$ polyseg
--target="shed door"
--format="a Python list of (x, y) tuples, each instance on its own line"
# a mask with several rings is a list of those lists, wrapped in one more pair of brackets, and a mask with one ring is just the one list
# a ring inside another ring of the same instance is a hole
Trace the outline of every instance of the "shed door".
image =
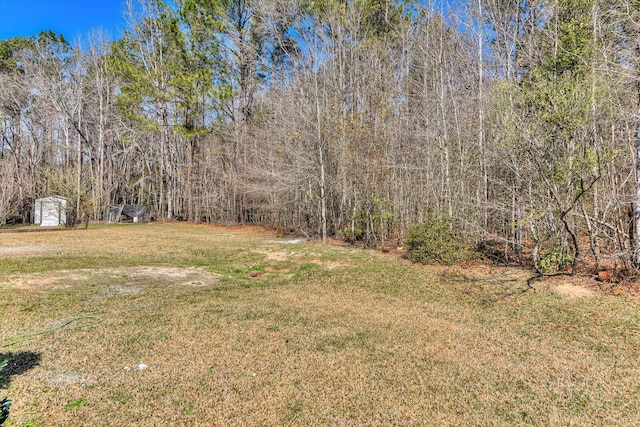
[(58, 226), (60, 223), (60, 204), (56, 202), (50, 201), (42, 201), (41, 206), (41, 226)]

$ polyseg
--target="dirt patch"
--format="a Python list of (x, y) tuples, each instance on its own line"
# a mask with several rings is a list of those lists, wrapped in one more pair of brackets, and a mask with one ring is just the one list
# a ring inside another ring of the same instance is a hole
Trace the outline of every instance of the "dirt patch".
[(332, 270), (339, 269), (345, 266), (345, 264), (338, 262), (328, 262), (330, 263), (326, 263), (326, 265), (327, 269)]
[(85, 283), (92, 280), (105, 281), (109, 282), (109, 286), (105, 287), (101, 293), (107, 296), (116, 294), (140, 292), (147, 286), (158, 284), (192, 287), (196, 288), (212, 286), (218, 283), (221, 276), (196, 267), (189, 268), (142, 266), (112, 269), (97, 269), (65, 270), (43, 273), (38, 273), (12, 276), (6, 282), (5, 286), (24, 290), (61, 289)]
[(61, 271), (42, 273), (37, 273), (21, 275), (17, 275), (10, 277), (6, 280), (5, 286), (20, 289), (30, 290), (47, 288), (56, 289), (65, 289), (88, 279), (95, 270), (61, 270)]
[(265, 243), (272, 244), (292, 244), (290, 245), (300, 244), (305, 242), (308, 240), (305, 238), (296, 238), (294, 239), (273, 240), (266, 241), (268, 242)]
[(596, 281), (595, 276), (589, 275), (582, 275), (578, 274), (574, 276), (562, 275), (551, 277), (547, 277), (539, 282), (534, 282), (534, 288), (539, 283), (542, 287), (553, 293), (557, 294), (569, 299), (582, 298), (591, 298), (608, 293), (603, 288), (601, 283)]
[(207, 271), (203, 268), (193, 267), (186, 268), (174, 267), (150, 266), (142, 266), (140, 267), (133, 267), (114, 269), (109, 269), (101, 270), (102, 272), (135, 277), (163, 277), (169, 279), (173, 279), (182, 283), (183, 278), (188, 281), (192, 279), (204, 276), (209, 276), (212, 278), (219, 278), (219, 275)]
[(554, 286), (550, 289), (559, 294), (568, 298), (588, 298), (596, 296), (596, 292), (590, 289), (577, 285), (569, 283), (563, 283)]
[(93, 382), (78, 373), (61, 373), (57, 374), (51, 373), (46, 373), (41, 376), (41, 378), (46, 384), (56, 386), (65, 386), (77, 384), (88, 385)]
[(268, 252), (266, 255), (265, 259), (269, 261), (283, 262), (288, 260), (288, 256), (287, 253), (283, 252)]
[(332, 261), (325, 261), (314, 259), (303, 259), (305, 260), (301, 260), (301, 262), (313, 264), (325, 267), (328, 270), (334, 270), (350, 266), (350, 264), (342, 263), (344, 262)]
[(114, 285), (105, 287), (98, 292), (98, 296), (108, 297), (116, 295), (137, 293), (143, 291), (145, 288), (145, 286), (132, 284), (124, 284), (120, 285)]
[[(309, 263), (323, 266), (329, 270), (334, 270), (350, 266), (346, 263), (335, 261), (325, 261), (315, 258), (322, 256), (319, 254), (301, 254), (289, 253), (282, 251), (273, 251), (271, 252), (264, 252), (265, 256), (265, 261), (284, 262), (289, 261), (293, 258), (296, 263), (299, 264)], [(273, 271), (278, 269), (271, 266), (269, 269)]]
[(0, 247), (0, 255), (15, 255), (35, 253), (47, 252), (52, 250), (54, 248), (47, 246), (17, 246), (15, 247)]

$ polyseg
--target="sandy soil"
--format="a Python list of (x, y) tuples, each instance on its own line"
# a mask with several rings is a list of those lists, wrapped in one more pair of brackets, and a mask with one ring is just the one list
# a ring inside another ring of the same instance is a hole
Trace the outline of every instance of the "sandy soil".
[(144, 289), (145, 283), (154, 284), (159, 283), (176, 286), (204, 287), (215, 285), (220, 280), (220, 275), (206, 271), (204, 268), (188, 268), (149, 266), (132, 267), (111, 269), (96, 269), (64, 270), (11, 276), (4, 285), (10, 287), (36, 291), (43, 288), (53, 288), (62, 289), (85, 283), (98, 277), (105, 278), (111, 283), (111, 290), (118, 293), (135, 292)]

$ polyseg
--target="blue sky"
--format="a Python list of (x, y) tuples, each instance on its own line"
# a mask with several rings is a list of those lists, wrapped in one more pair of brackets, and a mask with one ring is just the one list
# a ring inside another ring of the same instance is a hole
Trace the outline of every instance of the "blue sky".
[(51, 30), (58, 34), (63, 34), (68, 41), (75, 42), (81, 37), (85, 42), (90, 31), (100, 28), (108, 31), (112, 38), (117, 38), (126, 27), (125, 20), (123, 14), (126, 4), (126, 0), (0, 0), (0, 39), (19, 37), (37, 36), (40, 31)]

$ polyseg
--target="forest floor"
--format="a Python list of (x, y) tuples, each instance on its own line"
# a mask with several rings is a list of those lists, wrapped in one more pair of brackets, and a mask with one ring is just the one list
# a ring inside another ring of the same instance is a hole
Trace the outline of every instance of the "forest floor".
[(0, 233), (0, 359), (10, 359), (0, 383), (0, 399), (6, 395), (13, 401), (8, 426), (141, 425), (640, 425), (640, 300), (614, 284), (600, 284), (587, 277), (565, 277), (533, 282), (535, 291), (526, 285), (531, 271), (485, 265), (422, 267), (397, 256), (335, 244), (325, 245), (283, 237), (260, 229), (168, 224), (131, 224), (93, 227), (54, 233)]

